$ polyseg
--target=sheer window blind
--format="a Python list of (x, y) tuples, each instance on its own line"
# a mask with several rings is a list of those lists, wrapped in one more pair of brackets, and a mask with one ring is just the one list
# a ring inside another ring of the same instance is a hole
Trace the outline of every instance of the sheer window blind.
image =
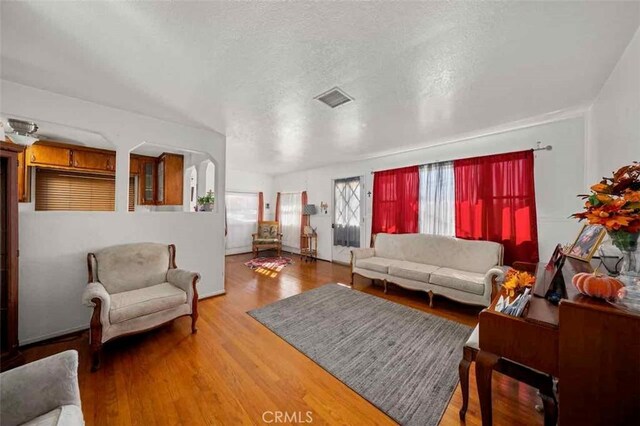
[(35, 211), (115, 211), (115, 177), (111, 176), (43, 169), (36, 168), (36, 188)]

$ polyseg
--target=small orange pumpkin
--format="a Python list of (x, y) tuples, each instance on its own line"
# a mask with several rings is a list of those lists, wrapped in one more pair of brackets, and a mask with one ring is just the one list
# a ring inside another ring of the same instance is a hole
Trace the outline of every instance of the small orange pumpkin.
[(572, 278), (572, 282), (579, 292), (588, 296), (605, 299), (613, 299), (618, 295), (618, 291), (622, 289), (623, 285), (621, 281), (615, 278), (599, 274), (595, 273), (578, 273)]

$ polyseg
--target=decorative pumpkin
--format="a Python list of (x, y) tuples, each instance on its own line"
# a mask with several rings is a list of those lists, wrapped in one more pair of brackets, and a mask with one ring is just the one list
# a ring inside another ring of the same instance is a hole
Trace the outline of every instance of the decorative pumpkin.
[(615, 299), (619, 291), (624, 287), (621, 281), (615, 278), (600, 274), (595, 273), (578, 273), (572, 278), (572, 282), (579, 292), (585, 295), (598, 298), (607, 299)]

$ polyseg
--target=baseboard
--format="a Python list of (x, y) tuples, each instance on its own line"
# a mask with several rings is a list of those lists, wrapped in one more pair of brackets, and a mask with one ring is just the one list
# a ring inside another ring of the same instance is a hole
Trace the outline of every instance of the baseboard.
[(223, 295), (227, 292), (224, 289), (222, 290), (220, 290), (209, 293), (201, 294), (199, 294), (199, 298), (198, 299), (199, 301), (217, 296)]
[(45, 340), (49, 340), (62, 337), (82, 331), (89, 329), (88, 325), (84, 325), (80, 326), (74, 327), (68, 329), (62, 330), (55, 332), (28, 339), (20, 340), (19, 345), (21, 349), (25, 346), (41, 342)]

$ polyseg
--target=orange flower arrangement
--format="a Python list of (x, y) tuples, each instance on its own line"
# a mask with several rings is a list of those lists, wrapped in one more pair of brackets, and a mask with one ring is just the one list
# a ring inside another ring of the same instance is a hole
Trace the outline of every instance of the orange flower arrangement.
[(630, 165), (621, 168), (615, 172), (612, 178), (605, 178), (599, 183), (591, 187), (591, 194), (579, 195), (585, 200), (585, 211), (573, 214), (572, 216), (581, 220), (585, 219), (591, 224), (603, 225), (609, 231), (621, 231), (631, 233), (640, 232), (640, 165), (637, 161)]
[(512, 268), (506, 273), (503, 286), (507, 291), (508, 297), (513, 297), (516, 293), (520, 293), (522, 291), (527, 287), (532, 287), (535, 282), (535, 277), (527, 272), (516, 270)]

